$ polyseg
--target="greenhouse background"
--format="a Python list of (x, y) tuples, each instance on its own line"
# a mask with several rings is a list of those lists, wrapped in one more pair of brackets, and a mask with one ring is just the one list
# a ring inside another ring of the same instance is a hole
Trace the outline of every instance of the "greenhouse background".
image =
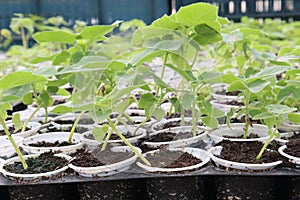
[[(83, 1), (77, 0), (60, 0), (56, 1), (48, 0), (0, 0), (0, 28), (8, 27), (11, 19), (15, 13), (34, 14), (45, 17), (56, 16), (62, 16), (68, 21), (72, 23), (76, 19), (85, 21), (91, 24), (110, 24), (116, 20), (120, 19), (124, 20), (128, 20), (136, 18), (143, 20), (146, 24), (150, 24), (151, 22), (164, 14), (169, 14), (173, 11), (173, 12), (181, 6), (187, 5), (192, 3), (199, 2), (198, 0), (87, 0)], [(219, 6), (219, 15), (234, 20), (239, 20), (241, 16), (258, 17), (270, 17), (291, 18), (300, 19), (300, 3), (295, 0), (202, 0), (202, 2), (209, 2), (215, 5)]]

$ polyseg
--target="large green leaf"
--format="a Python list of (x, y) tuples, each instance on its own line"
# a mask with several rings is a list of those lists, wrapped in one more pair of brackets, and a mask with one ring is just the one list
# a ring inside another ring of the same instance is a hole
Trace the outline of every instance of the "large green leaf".
[(279, 74), (286, 71), (286, 70), (290, 69), (290, 67), (284, 66), (272, 66), (274, 67), (269, 67), (265, 69), (262, 70), (255, 75), (255, 77), (262, 77), (274, 75)]
[(197, 33), (193, 38), (195, 41), (201, 45), (204, 45), (213, 43), (221, 40), (222, 38), (221, 34), (214, 29), (209, 26), (206, 24), (200, 24), (195, 27), (195, 32)]
[(257, 80), (252, 81), (247, 84), (250, 91), (250, 92), (255, 93), (257, 93), (261, 91), (268, 85), (269, 85), (269, 81), (264, 80), (260, 79), (255, 79)]
[(184, 25), (190, 27), (195, 26), (199, 24), (205, 23), (206, 24), (214, 29), (219, 32), (221, 27), (219, 22), (218, 19), (218, 7), (207, 3), (194, 3), (196, 4), (192, 4), (180, 8), (175, 17), (176, 17), (176, 21), (180, 22)]
[(34, 74), (31, 72), (22, 72), (18, 71), (20, 72), (14, 72), (10, 74), (7, 75), (0, 80), (0, 89), (2, 90), (6, 90), (14, 87), (21, 86), (27, 84), (35, 83), (37, 82), (46, 81), (46, 78), (43, 76)]
[(78, 36), (79, 35), (75, 34), (64, 31), (58, 30), (60, 31), (49, 31), (39, 32), (33, 35), (33, 37), (36, 41), (40, 43), (43, 42), (56, 42), (69, 44), (73, 44), (76, 40)]
[(297, 110), (296, 108), (291, 108), (286, 105), (276, 104), (270, 104), (266, 106), (267, 110), (271, 113), (272, 113), (277, 116), (278, 115), (288, 114)]
[(179, 27), (180, 27), (180, 23), (176, 22), (175, 20), (170, 17), (166, 15), (165, 15), (160, 18), (154, 21), (153, 22), (150, 26), (153, 27), (165, 28), (166, 29), (174, 30)]

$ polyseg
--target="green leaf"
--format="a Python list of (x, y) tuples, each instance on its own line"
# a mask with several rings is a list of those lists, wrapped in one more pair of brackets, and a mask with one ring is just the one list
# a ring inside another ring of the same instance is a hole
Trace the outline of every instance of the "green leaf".
[(188, 93), (184, 93), (184, 95), (182, 97), (182, 107), (187, 110), (188, 108), (189, 110), (192, 106), (192, 102), (195, 100), (195, 96), (192, 94)]
[(231, 129), (231, 124), (230, 124), (232, 116), (234, 115), (234, 108), (230, 108), (230, 110), (226, 115), (226, 122), (227, 126)]
[(107, 119), (112, 113), (112, 109), (108, 109), (104, 111), (100, 111), (98, 110), (94, 112), (91, 112), (90, 114), (93, 119), (96, 123), (100, 123)]
[(16, 132), (21, 129), (23, 125), (21, 119), (20, 118), (20, 114), (18, 113), (16, 114), (14, 114), (12, 118), (12, 121), (14, 125), (15, 131), (13, 132)]
[(20, 72), (14, 72), (7, 75), (0, 80), (0, 89), (5, 90), (15, 87), (20, 86), (27, 84), (35, 83), (37, 82), (46, 81), (46, 78), (40, 75), (36, 75), (31, 72), (22, 72), (18, 71)]
[(272, 113), (276, 115), (276, 116), (279, 115), (288, 114), (297, 110), (296, 108), (291, 108), (285, 105), (277, 104), (270, 104), (266, 106), (267, 110)]
[(5, 120), (7, 117), (7, 110), (12, 110), (12, 107), (10, 103), (6, 103), (2, 105), (1, 104), (0, 110), (1, 108), (1, 114), (0, 112), (1, 116), (2, 117), (0, 118)]
[(40, 43), (43, 42), (57, 42), (62, 43), (71, 44), (75, 43), (76, 39), (78, 36), (79, 35), (75, 34), (64, 31), (58, 30), (60, 31), (45, 31), (34, 34), (33, 37), (36, 41)]
[(291, 122), (299, 124), (300, 122), (300, 113), (289, 113), (288, 116), (288, 120)]
[(175, 30), (176, 28), (180, 27), (180, 23), (177, 22), (173, 19), (165, 14), (166, 15), (164, 15), (160, 18), (156, 19), (158, 20), (153, 21), (151, 25), (149, 26), (153, 27), (157, 27), (171, 30)]
[(25, 105), (31, 105), (33, 102), (33, 98), (31, 93), (28, 93), (23, 96), (23, 100), (22, 100)]
[(254, 93), (258, 93), (264, 89), (264, 88), (270, 84), (270, 82), (265, 80), (259, 79), (255, 79), (257, 80), (252, 81), (247, 84), (250, 91), (250, 92)]
[(68, 51), (64, 50), (60, 52), (61, 53), (56, 54), (53, 60), (52, 64), (54, 65), (58, 65), (62, 63), (67, 62), (71, 57), (71, 55)]
[(245, 83), (243, 81), (239, 80), (232, 82), (227, 89), (227, 91), (232, 92), (230, 91), (235, 91), (249, 89)]
[(92, 132), (94, 137), (98, 142), (102, 142), (108, 130), (108, 125), (103, 125), (100, 127), (95, 127)]
[(41, 57), (36, 57), (30, 61), (30, 63), (35, 64), (47, 61), (49, 61), (53, 60), (53, 59), (55, 55), (49, 55), (51, 56)]
[(54, 94), (57, 92), (58, 92), (59, 88), (56, 86), (48, 86), (47, 89), (48, 92)]
[(53, 77), (57, 72), (56, 68), (53, 66), (45, 66), (38, 68), (35, 72), (34, 70), (34, 74), (41, 75), (45, 77)]
[(195, 32), (196, 30), (197, 35), (195, 35), (193, 39), (198, 43), (201, 45), (205, 45), (214, 43), (215, 42), (220, 41), (222, 38), (221, 34), (214, 29), (209, 26), (206, 24), (200, 24), (195, 27)]
[(269, 118), (273, 118), (274, 116), (274, 115), (268, 112), (263, 112), (261, 113), (260, 113), (254, 116), (253, 117), (254, 120), (265, 119)]
[(218, 123), (217, 119), (210, 116), (204, 116), (206, 117), (202, 117), (201, 119), (203, 123), (207, 126), (211, 128), (216, 128), (218, 127)]
[(281, 102), (288, 97), (293, 97), (294, 92), (296, 89), (297, 88), (293, 85), (289, 85), (284, 87), (279, 91), (279, 92), (277, 96), (277, 100), (280, 102)]
[(47, 91), (43, 91), (40, 95), (40, 97), (42, 101), (42, 105), (48, 107), (52, 105), (53, 103), (53, 99), (49, 94)]
[(152, 114), (155, 118), (157, 120), (161, 120), (165, 115), (165, 111), (159, 108), (155, 108), (155, 109)]
[(52, 108), (51, 113), (58, 114), (63, 114), (73, 112), (73, 109), (70, 107), (63, 105), (60, 105), (56, 106), (53, 110)]
[(196, 4), (191, 4), (187, 6), (181, 7), (175, 16), (176, 20), (176, 21), (180, 22), (184, 25), (190, 27), (205, 23), (206, 24), (214, 29), (219, 32), (221, 27), (221, 26), (218, 20), (218, 7), (207, 3), (194, 3)]
[(276, 75), (286, 71), (286, 70), (290, 69), (290, 67), (282, 66), (272, 66), (274, 67), (269, 67), (260, 71), (260, 72), (255, 75), (255, 77), (263, 77), (267, 76)]
[(229, 84), (233, 83), (234, 81), (241, 80), (232, 73), (228, 73), (226, 74), (225, 74), (221, 77), (220, 82), (226, 83)]

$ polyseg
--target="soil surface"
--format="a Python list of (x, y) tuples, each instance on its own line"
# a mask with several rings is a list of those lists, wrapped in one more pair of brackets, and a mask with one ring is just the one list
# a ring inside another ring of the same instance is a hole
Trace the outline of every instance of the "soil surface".
[(243, 102), (233, 101), (227, 101), (221, 102), (223, 101), (217, 101), (217, 103), (226, 105), (239, 106), (244, 106), (244, 103)]
[(66, 141), (61, 142), (57, 141), (53, 142), (39, 141), (39, 142), (27, 144), (32, 147), (60, 147), (74, 145), (74, 143), (69, 143)]
[[(166, 142), (173, 141), (181, 139), (185, 139), (188, 138), (193, 137), (193, 133), (191, 132), (181, 132), (177, 134), (176, 133), (165, 131), (167, 132), (161, 132), (155, 135), (151, 136), (150, 135), (149, 141), (152, 142)], [(200, 134), (199, 132), (198, 134)]]
[(107, 165), (119, 162), (125, 160), (134, 156), (134, 153), (129, 151), (121, 152), (117, 152), (111, 151), (109, 147), (107, 147), (105, 151), (100, 151), (100, 149), (97, 149), (91, 152), (88, 151), (83, 149), (77, 151), (75, 154), (71, 155), (73, 158), (71, 162), (73, 165), (81, 167), (93, 167)]
[[(87, 125), (94, 124), (94, 121), (91, 119), (80, 119), (78, 123), (79, 124)], [(74, 124), (75, 120), (55, 120), (54, 122), (58, 124)]]
[(299, 157), (300, 159), (300, 139), (292, 139), (294, 140), (290, 140), (287, 144), (286, 143), (287, 147), (284, 151), (286, 153), (292, 156)]
[[(232, 118), (230, 119), (230, 123), (245, 123), (245, 116), (243, 116), (243, 117), (238, 119), (236, 118)], [(254, 124), (261, 124), (260, 120), (255, 120), (249, 119), (250, 125), (251, 126)]]
[[(128, 131), (129, 132), (123, 133), (122, 134), (126, 139), (131, 138), (138, 136), (139, 136), (139, 134), (133, 135), (132, 134), (132, 133)], [(113, 133), (113, 135), (112, 133), (109, 140), (119, 140), (121, 139), (118, 135)], [(91, 134), (83, 136), (88, 139), (92, 139), (95, 140), (94, 136), (92, 135), (94, 134)], [(107, 137), (107, 133), (104, 137), (105, 138)]]
[(148, 154), (146, 158), (152, 164), (150, 165), (154, 167), (173, 168), (178, 168), (191, 166), (202, 162), (202, 160), (197, 158), (190, 154), (182, 151), (170, 151), (166, 149), (160, 149), (160, 150), (154, 153), (150, 154)]
[[(181, 122), (181, 120), (177, 120), (175, 121), (171, 121), (164, 123), (159, 126), (155, 127), (155, 130), (159, 130), (166, 129), (174, 127), (177, 127), (182, 125)], [(185, 122), (184, 125), (186, 126), (190, 126), (192, 125), (192, 121), (187, 121), (189, 122)], [(202, 122), (198, 122), (197, 124), (198, 126), (202, 126), (203, 124)]]
[(56, 170), (61, 168), (67, 165), (69, 163), (66, 159), (54, 156), (54, 153), (50, 152), (42, 153), (39, 157), (35, 158), (30, 158), (26, 160), (26, 161), (28, 165), (28, 169), (23, 169), (21, 162), (14, 162), (13, 164), (7, 165), (4, 166), (4, 169), (10, 172), (21, 174), (32, 174), (48, 172)]
[[(246, 139), (259, 138), (258, 134), (254, 133), (252, 133), (248, 134), (248, 136), (246, 138)], [(242, 139), (243, 137), (243, 135), (237, 136), (236, 136), (222, 135), (224, 136), (222, 137), (229, 138)]]
[(220, 156), (217, 157), (219, 157), (226, 160), (237, 162), (248, 163), (257, 164), (274, 162), (282, 159), (280, 155), (277, 151), (270, 151), (266, 150), (261, 158), (262, 159), (257, 160), (256, 157), (259, 153), (263, 145), (263, 143), (255, 141), (256, 142), (232, 142), (224, 140), (214, 146), (222, 146), (223, 148)]
[(237, 96), (241, 94), (241, 91), (236, 91), (228, 92), (224, 89), (221, 91), (216, 91), (216, 94), (222, 95), (233, 96)]
[(293, 140), (300, 139), (300, 133), (298, 132), (294, 132), (294, 135), (290, 137), (282, 137), (282, 139)]
[[(48, 127), (47, 126), (46, 131), (42, 131), (47, 133), (52, 132), (70, 132), (72, 128), (71, 126), (69, 127), (55, 127), (53, 126), (51, 127), (52, 126)], [(83, 127), (76, 127), (75, 130), (76, 133), (83, 133), (87, 131), (88, 131), (88, 129)]]
[[(10, 132), (10, 134), (20, 133), (21, 131), (22, 130), (17, 130), (19, 131), (15, 132), (15, 127), (13, 126), (9, 126), (11, 127), (7, 127), (9, 132)], [(0, 130), (0, 136), (6, 135), (6, 134), (4, 130)], [(30, 129), (30, 128), (26, 127), (25, 131), (31, 130)]]
[[(177, 118), (181, 117), (181, 113), (171, 113), (170, 115), (168, 111), (165, 117), (167, 119)], [(188, 117), (192, 117), (192, 110), (185, 110), (184, 112), (184, 116)]]

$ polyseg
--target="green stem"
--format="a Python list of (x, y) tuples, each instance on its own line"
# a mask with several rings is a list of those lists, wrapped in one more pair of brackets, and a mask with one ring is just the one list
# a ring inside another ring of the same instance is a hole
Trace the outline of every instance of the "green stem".
[(39, 111), (40, 107), (41, 106), (38, 106), (35, 111), (31, 113), (31, 114), (24, 124), (21, 130), (21, 132), (24, 132), (25, 131), (27, 126), (28, 126), (28, 124), (35, 114)]
[(137, 132), (145, 123), (149, 121), (149, 119), (147, 118), (141, 122), (134, 131), (133, 134), (133, 136), (135, 136)]
[(267, 140), (264, 144), (262, 148), (256, 158), (258, 161), (262, 156), (262, 155), (266, 149), (269, 144), (272, 140), (275, 135), (277, 130), (278, 130), (278, 128), (281, 123), (276, 123), (276, 125), (273, 131), (271, 131), (271, 134), (270, 134), (268, 139)]
[(79, 115), (74, 123), (70, 132), (70, 134), (68, 139), (68, 143), (70, 144), (72, 140), (73, 135), (75, 131), (76, 127), (84, 113), (86, 112), (84, 111), (82, 111)]
[(244, 97), (245, 111), (245, 128), (244, 137), (243, 135), (244, 139), (246, 139), (249, 131), (249, 123), (250, 125), (249, 116), (249, 102), (250, 96), (249, 91), (245, 91), (244, 93), (245, 93)]
[(3, 129), (8, 137), (8, 138), (13, 146), (16, 152), (19, 157), (24, 169), (26, 170), (28, 167), (28, 166), (20, 150), (15, 142), (13, 138), (8, 130), (4, 120), (1, 117), (0, 121), (1, 125), (2, 125)]
[(110, 130), (107, 135), (103, 144), (101, 148), (101, 151), (104, 151), (106, 148), (109, 140), (113, 131), (113, 129), (110, 129)]
[(21, 27), (21, 31), (22, 43), (24, 48), (27, 49), (28, 47), (26, 40), (25, 32), (23, 27)]
[[(163, 80), (163, 79), (165, 72), (166, 65), (168, 54), (167, 52), (164, 57), (164, 59), (162, 69), (160, 78)], [(157, 87), (156, 94), (157, 95), (159, 95), (159, 91), (160, 87)]]
[[(195, 137), (197, 133), (196, 131), (197, 119), (195, 115), (196, 115), (195, 108), (196, 110), (196, 105), (195, 98), (192, 102), (192, 132), (194, 137)], [(193, 89), (193, 93), (195, 91), (194, 87)]]
[(43, 108), (45, 109), (45, 121), (43, 122), (47, 123), (48, 121), (48, 114), (49, 116), (48, 112), (48, 108), (47, 107)]
[(141, 153), (129, 142), (128, 141), (116, 127), (114, 123), (112, 123), (112, 121), (108, 118), (107, 117), (108, 122), (111, 127), (124, 142), (124, 143), (132, 149), (132, 151), (134, 151), (137, 156), (138, 154), (138, 156), (146, 165), (151, 166), (150, 162), (141, 154), (143, 153)]

